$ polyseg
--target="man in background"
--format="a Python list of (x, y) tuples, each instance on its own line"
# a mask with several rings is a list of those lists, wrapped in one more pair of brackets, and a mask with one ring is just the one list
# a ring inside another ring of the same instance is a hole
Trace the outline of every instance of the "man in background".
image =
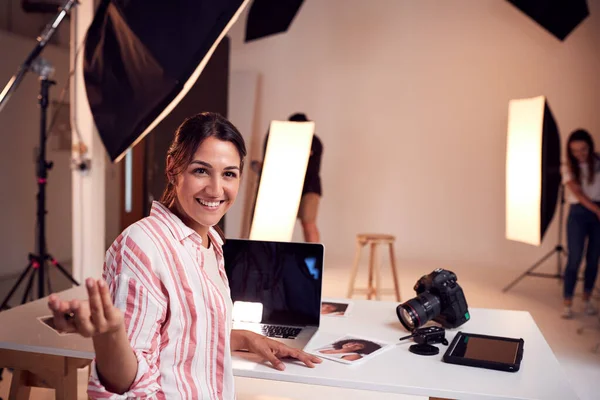
[[(304, 238), (305, 242), (320, 243), (320, 234), (316, 222), (318, 211), (319, 202), (322, 195), (322, 188), (320, 176), (320, 169), (323, 150), (323, 146), (321, 141), (315, 133), (312, 140), (311, 150), (308, 162), (307, 167), (298, 214), (303, 230)], [(289, 121), (300, 122), (305, 122), (309, 121), (306, 115), (302, 113), (295, 113), (288, 118)], [(261, 174), (263, 162), (253, 161), (250, 165), (257, 174)], [(263, 161), (266, 152), (266, 148), (269, 134), (267, 133), (264, 141), (263, 150)]]

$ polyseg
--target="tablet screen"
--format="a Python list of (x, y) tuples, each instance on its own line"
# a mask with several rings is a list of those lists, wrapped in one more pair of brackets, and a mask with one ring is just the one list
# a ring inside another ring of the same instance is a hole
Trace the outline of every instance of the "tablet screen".
[(451, 354), (452, 356), (484, 361), (490, 361), (507, 364), (513, 364), (516, 362), (519, 343), (518, 341), (509, 341), (490, 338), (472, 337), (465, 335), (463, 339), (458, 342)]

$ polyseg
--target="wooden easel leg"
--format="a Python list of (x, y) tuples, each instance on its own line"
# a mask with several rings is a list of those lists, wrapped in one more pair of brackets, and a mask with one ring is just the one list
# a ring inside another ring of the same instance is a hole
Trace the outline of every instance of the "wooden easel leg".
[(356, 277), (358, 270), (360, 259), (362, 244), (359, 242), (357, 242), (356, 247), (354, 262), (351, 273), (348, 290), (347, 294), (347, 298), (352, 298)]
[(396, 298), (396, 301), (399, 302), (401, 301), (400, 292), (399, 281), (398, 279), (396, 266), (395, 255), (393, 244), (394, 243), (389, 243), (389, 247), (390, 263), (392, 271), (393, 278)]
[(367, 299), (371, 301), (374, 291), (373, 284), (374, 262), (375, 243), (371, 243), (370, 248), (369, 261), (368, 282), (368, 294)]
[(27, 371), (14, 370), (11, 382), (9, 396), (9, 400), (29, 400), (31, 388), (27, 384), (29, 372)]

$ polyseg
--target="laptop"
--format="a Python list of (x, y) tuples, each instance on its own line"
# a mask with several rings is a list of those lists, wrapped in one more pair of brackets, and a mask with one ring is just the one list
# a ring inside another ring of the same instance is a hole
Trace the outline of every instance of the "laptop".
[(303, 349), (318, 329), (320, 321), (324, 249), (323, 244), (248, 240), (242, 239), (227, 239), (223, 247), (225, 265), (233, 303), (233, 328), (253, 331), (284, 343), (290, 347)]

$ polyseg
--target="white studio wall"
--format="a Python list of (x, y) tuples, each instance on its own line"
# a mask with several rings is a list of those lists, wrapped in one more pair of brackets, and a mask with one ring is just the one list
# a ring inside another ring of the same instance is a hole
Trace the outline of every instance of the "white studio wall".
[[(294, 112), (304, 112), (315, 123), (324, 147), (321, 174), (324, 189), (317, 222), (329, 257), (350, 264), (357, 232), (381, 232), (395, 235), (398, 258), (403, 262), (428, 263), (449, 267), (454, 265), (522, 268), (555, 246), (554, 240), (544, 240), (539, 247), (505, 239), (507, 106), (510, 100), (544, 95), (552, 106), (563, 144), (571, 131), (583, 126), (600, 142), (600, 73), (600, 2), (589, 2), (590, 16), (562, 42), (508, 2), (458, 0), (450, 2), (427, 1), (409, 2), (393, 0), (306, 0), (288, 32), (244, 44), (244, 24), (240, 21), (230, 32), (232, 48), (232, 71), (256, 70), (260, 77), (257, 123), (263, 138), (272, 119), (284, 119)], [(556, 217), (545, 236), (557, 238)]]
[(257, 179), (256, 175), (250, 168), (251, 161), (262, 156), (259, 142), (261, 138), (254, 134), (254, 129), (256, 121), (256, 107), (258, 91), (259, 77), (256, 72), (248, 71), (230, 72), (229, 83), (228, 107), (229, 119), (237, 128), (243, 136), (246, 146), (247, 154), (237, 199), (225, 216), (225, 233), (228, 238), (239, 238), (248, 237), (250, 216), (254, 201)]
[[(86, 33), (93, 19), (95, 10), (93, 2), (84, 2), (73, 10), (71, 16), (71, 68), (75, 71), (71, 78), (70, 92), (72, 121), (74, 122), (72, 128), (73, 148), (72, 157), (76, 160), (83, 158), (90, 160), (90, 169), (85, 173), (76, 170), (72, 170), (72, 203), (73, 277), (80, 282), (89, 277), (97, 278), (101, 277), (106, 248), (106, 174), (107, 154), (96, 129), (91, 112), (84, 81), (83, 70), (83, 57), (76, 57), (78, 49), (82, 46), (86, 38)], [(80, 145), (84, 145), (87, 149), (86, 153), (82, 155), (78, 150)]]
[(255, 210), (249, 238), (253, 240), (284, 241), (291, 241), (296, 220), (313, 137), (315, 126), (314, 122), (271, 121), (265, 156), (256, 202)]

